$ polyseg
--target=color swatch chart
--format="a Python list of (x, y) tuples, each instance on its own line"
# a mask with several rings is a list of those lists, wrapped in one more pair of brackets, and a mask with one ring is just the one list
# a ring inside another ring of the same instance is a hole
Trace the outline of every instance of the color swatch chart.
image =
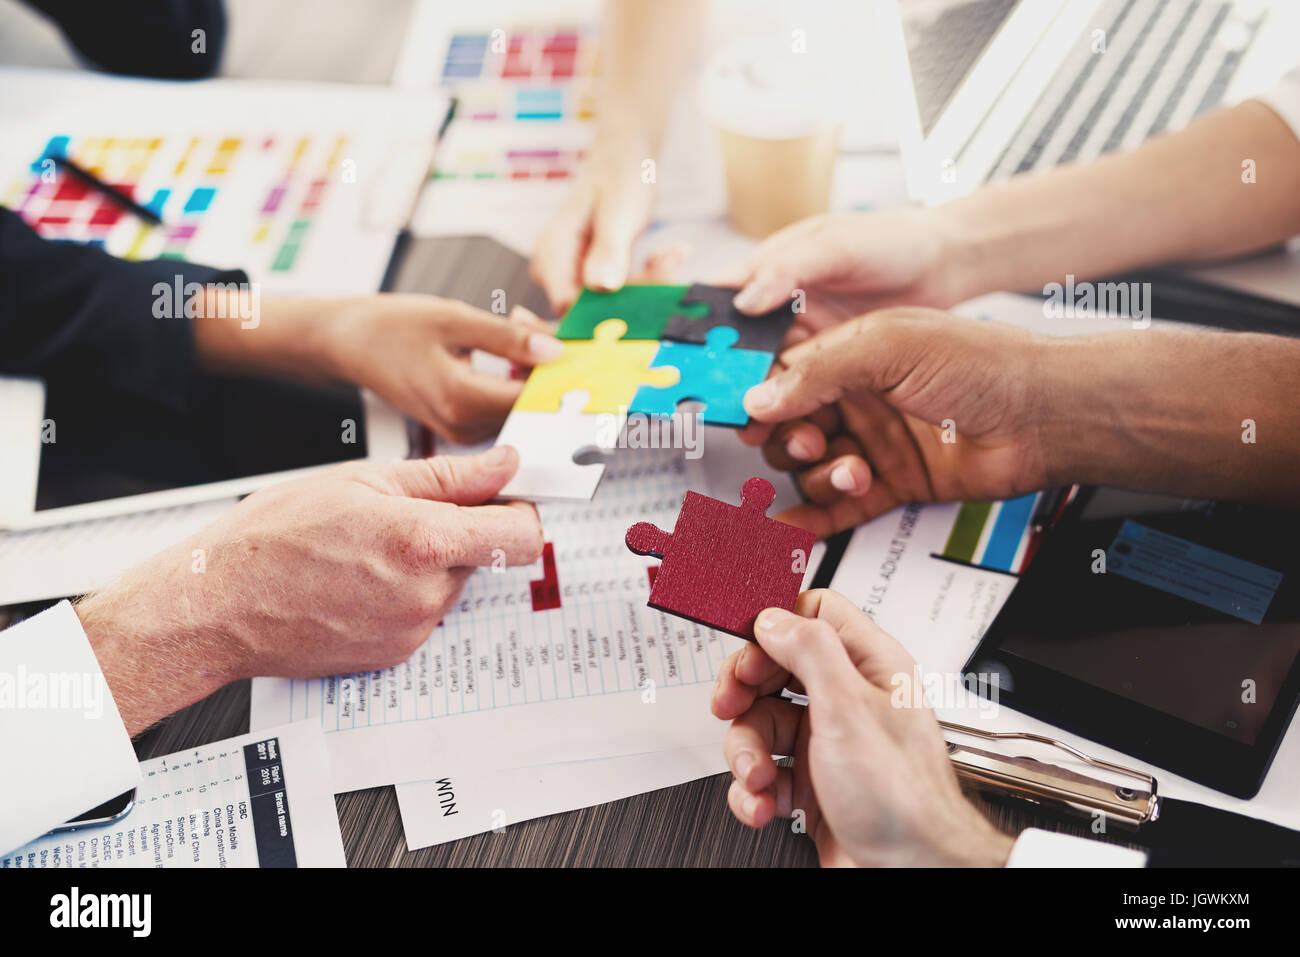
[(1030, 546), (1030, 524), (1041, 493), (1031, 493), (1014, 499), (998, 502), (967, 502), (961, 504), (942, 552), (943, 557), (969, 565), (1015, 573), (1021, 572), (1032, 556)]
[[(540, 505), (539, 512), (548, 542), (542, 562), (530, 567), (480, 571), (471, 578), (459, 602), (408, 662), (383, 671), (293, 682), (283, 719), (318, 718), (327, 733), (424, 720), (534, 703), (711, 682), (719, 665), (739, 640), (646, 607), (651, 571), (659, 562), (631, 553), (624, 544), (625, 529), (640, 519), (671, 527), (687, 488), (706, 488), (702, 461), (684, 459), (679, 449), (624, 451), (615, 457), (593, 502)], [(735, 489), (717, 491), (734, 497)]]
[(481, 142), (439, 151), (433, 179), (438, 180), (460, 179), (481, 180), (494, 180), (501, 179), (517, 181), (569, 179), (575, 174), (585, 154), (585, 150), (554, 147), (517, 147), (498, 149)]
[(458, 119), (476, 122), (590, 120), (595, 113), (593, 80), (597, 71), (597, 33), (594, 27), (574, 26), (542, 27), (525, 26), (516, 28), (454, 33), (449, 40), (441, 74), (442, 83), (459, 98)]
[[(50, 137), (25, 174), (11, 181), (2, 199), (45, 238), (88, 242), (124, 259), (189, 259), (219, 265), (240, 265), (254, 272), (291, 274), (310, 235), (348, 145), (348, 137), (205, 135), (171, 137), (100, 135), (76, 137), (61, 134)], [(52, 157), (68, 159), (160, 216), (164, 224), (158, 227), (135, 216), (105, 194), (68, 174)]]

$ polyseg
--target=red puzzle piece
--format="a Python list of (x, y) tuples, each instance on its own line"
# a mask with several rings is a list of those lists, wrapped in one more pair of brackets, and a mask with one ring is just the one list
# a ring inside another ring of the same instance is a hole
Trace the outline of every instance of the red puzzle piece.
[(534, 611), (541, 611), (561, 608), (561, 598), (553, 546), (552, 542), (545, 542), (542, 555), (543, 569), (543, 578), (530, 582), (532, 607)]
[(764, 608), (775, 606), (792, 610), (800, 588), (815, 535), (765, 516), (776, 494), (772, 484), (755, 476), (744, 483), (739, 507), (688, 490), (671, 534), (647, 522), (636, 523), (628, 529), (624, 541), (633, 552), (663, 559), (653, 580), (648, 605), (752, 641), (754, 620)]

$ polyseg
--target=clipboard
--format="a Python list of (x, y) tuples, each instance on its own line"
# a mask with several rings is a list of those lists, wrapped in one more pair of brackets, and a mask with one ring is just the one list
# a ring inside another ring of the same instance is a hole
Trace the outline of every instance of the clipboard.
[[(940, 720), (950, 758), (961, 784), (983, 792), (1045, 806), (1080, 816), (1096, 818), (1099, 814), (1123, 827), (1134, 830), (1159, 818), (1161, 803), (1156, 779), (1150, 774), (1095, 757), (1056, 739), (1030, 732), (990, 732)], [(1095, 773), (1087, 773), (1028, 755), (1011, 753), (1012, 742), (1025, 742), (1054, 749)]]

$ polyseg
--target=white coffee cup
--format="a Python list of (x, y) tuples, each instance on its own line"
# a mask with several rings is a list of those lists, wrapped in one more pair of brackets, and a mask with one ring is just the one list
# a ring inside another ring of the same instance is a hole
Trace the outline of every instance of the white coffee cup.
[(845, 103), (843, 84), (838, 81), (834, 70), (808, 53), (795, 51), (788, 41), (765, 37), (742, 40), (724, 49), (707, 65), (700, 85), (703, 115), (718, 129), (726, 177), (729, 219), (736, 230), (760, 239), (786, 225), (827, 210)]

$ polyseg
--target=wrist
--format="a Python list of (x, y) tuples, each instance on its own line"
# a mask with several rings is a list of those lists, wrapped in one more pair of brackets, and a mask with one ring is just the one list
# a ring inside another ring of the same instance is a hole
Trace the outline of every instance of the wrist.
[(963, 797), (963, 801), (969, 807), (970, 813), (949, 836), (939, 854), (936, 863), (946, 867), (975, 867), (996, 868), (1005, 866), (1015, 842), (1014, 838), (1000, 831), (981, 813)]
[(210, 289), (202, 298), (194, 324), (196, 351), (201, 365), (209, 371), (271, 374), (309, 381), (326, 381), (342, 377), (340, 359), (342, 351), (337, 342), (353, 311), (352, 300), (267, 299), (263, 301), (255, 295), (237, 309)]
[(932, 234), (938, 238), (940, 250), (937, 260), (942, 274), (934, 283), (947, 301), (946, 305), (952, 305), (995, 290), (1000, 287), (989, 282), (989, 265), (987, 261), (986, 238), (980, 234), (977, 223), (972, 223), (959, 201), (924, 210)]
[[(1138, 390), (1144, 377), (1153, 374), (1150, 368), (1143, 374), (1141, 358), (1134, 355), (1134, 343), (1118, 341), (1114, 335), (1048, 339), (1039, 345), (1040, 352), (1034, 361), (1038, 436), (1048, 485), (1095, 484), (1130, 485), (1137, 477), (1134, 470), (1150, 451), (1145, 437), (1150, 425), (1142, 418), (1154, 411)], [(1137, 358), (1137, 368), (1129, 371), (1129, 367)]]
[(176, 547), (73, 605), (129, 733), (135, 735), (177, 710), (203, 698), (228, 683), (253, 672), (248, 657), (198, 583), (184, 580), (204, 576), (194, 571), (188, 550)]

